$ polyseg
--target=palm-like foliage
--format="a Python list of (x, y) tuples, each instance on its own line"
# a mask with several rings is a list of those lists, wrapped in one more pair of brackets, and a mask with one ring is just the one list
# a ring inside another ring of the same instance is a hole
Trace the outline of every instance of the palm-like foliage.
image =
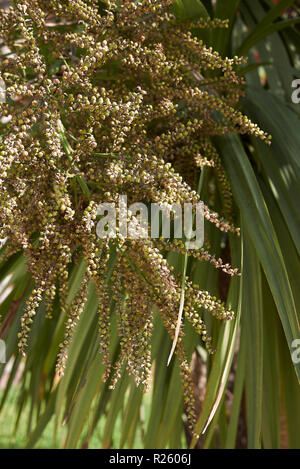
[[(272, 136), (272, 146), (268, 147), (253, 137), (219, 137), (214, 141), (227, 172), (241, 226), (241, 240), (209, 229), (208, 236), (214, 252), (241, 267), (242, 276), (230, 280), (219, 274), (212, 266), (194, 261), (188, 264), (189, 276), (203, 289), (219, 295), (238, 313), (234, 320), (221, 326), (206, 316), (206, 322), (214, 334), (217, 352), (213, 358), (206, 354), (198, 335), (186, 324), (186, 348), (191, 359), (197, 394), (199, 398), (197, 431), (203, 434), (199, 442), (194, 441), (184, 422), (182, 388), (176, 359), (166, 368), (171, 343), (158, 316), (152, 346), (153, 376), (152, 390), (147, 396), (124, 371), (115, 391), (109, 390), (109, 383), (103, 383), (104, 366), (98, 352), (97, 313), (97, 299), (93, 286), (89, 289), (88, 300), (71, 343), (65, 374), (58, 384), (55, 369), (57, 351), (64, 335), (64, 316), (60, 315), (59, 301), (54, 303), (54, 314), (59, 320), (50, 322), (45, 319), (42, 305), (31, 332), (26, 361), (17, 352), (18, 332), (26, 300), (32, 287), (30, 277), (26, 270), (22, 253), (15, 254), (0, 265), (0, 280), (5, 281), (6, 295), (0, 307), (2, 320), (1, 335), (7, 343), (7, 359), (15, 357), (0, 404), (2, 409), (13, 387), (14, 377), (22, 365), (24, 369), (18, 388), (18, 422), (22, 417), (25, 407), (29, 407), (28, 430), (28, 447), (34, 446), (52, 416), (62, 435), (57, 445), (70, 448), (87, 445), (93, 432), (100, 429), (99, 447), (134, 447), (136, 436), (140, 436), (145, 448), (193, 446), (231, 448), (246, 443), (249, 448), (277, 448), (284, 445), (300, 447), (300, 394), (299, 390), (300, 364), (293, 364), (291, 357), (293, 340), (300, 337), (299, 318), (300, 300), (297, 282), (299, 275), (299, 214), (297, 196), (299, 192), (299, 110), (291, 101), (293, 79), (299, 75), (298, 67), (299, 34), (295, 26), (298, 20), (296, 1), (284, 0), (278, 3), (265, 0), (219, 0), (215, 1), (177, 0), (178, 16), (195, 19), (208, 15), (231, 20), (227, 30), (197, 31), (197, 35), (224, 56), (247, 55), (250, 63), (240, 72), (247, 78), (247, 95), (241, 104), (243, 112)], [(207, 170), (202, 187), (203, 200), (208, 201), (214, 191), (214, 210), (222, 212), (222, 199), (214, 174)], [(72, 301), (80, 285), (85, 267), (83, 263), (73, 268), (70, 278), (68, 304)], [(116, 327), (112, 327), (112, 357), (115, 362), (120, 352)], [(168, 260), (179, 273), (184, 269), (183, 255), (169, 255)], [(65, 421), (64, 430), (59, 429)]]

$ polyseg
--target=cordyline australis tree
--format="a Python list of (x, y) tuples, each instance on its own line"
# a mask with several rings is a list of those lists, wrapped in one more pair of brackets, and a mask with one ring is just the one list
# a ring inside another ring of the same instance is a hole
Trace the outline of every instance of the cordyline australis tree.
[[(221, 39), (220, 32), (231, 31), (225, 16), (233, 17), (235, 12), (220, 8), (220, 19), (210, 19), (200, 1), (182, 2), (145, 0), (140, 2), (56, 1), (13, 1), (10, 10), (1, 10), (0, 38), (9, 51), (1, 57), (1, 76), (6, 86), (6, 103), (1, 105), (2, 116), (6, 117), (0, 145), (0, 237), (6, 240), (2, 253), (1, 271), (15, 287), (3, 304), (2, 335), (7, 333), (9, 356), (16, 353), (10, 382), (26, 355), (22, 393), (31, 394), (30, 431), (35, 408), (38, 424), (29, 444), (33, 445), (54, 412), (59, 418), (64, 403), (63, 417), (69, 428), (65, 444), (68, 448), (77, 445), (83, 429), (87, 443), (101, 416), (107, 414), (102, 445), (110, 446), (115, 418), (123, 408), (123, 430), (120, 445), (133, 446), (144, 391), (154, 375), (153, 405), (144, 446), (180, 446), (181, 436), (175, 428), (182, 418), (182, 395), (187, 422), (186, 431), (196, 440), (220, 410), (238, 335), (241, 312), (245, 315), (249, 334), (260, 336), (262, 275), (259, 268), (262, 263), (290, 347), (299, 330), (290, 284), (276, 236), (266, 207), (255, 191), (262, 194), (255, 180), (248, 194), (240, 191), (255, 177), (245, 152), (236, 137), (223, 137), (230, 134), (241, 134), (249, 143), (249, 154), (261, 144), (267, 149), (271, 138), (237, 108), (245, 85), (243, 74), (245, 60), (236, 56), (224, 58), (198, 38), (210, 31)], [(184, 241), (176, 239), (126, 239), (119, 231), (114, 239), (99, 239), (96, 234), (97, 208), (101, 202), (117, 202), (124, 193), (129, 202), (162, 202), (166, 205), (205, 202), (206, 237), (204, 248), (187, 251)], [(190, 361), (196, 346), (211, 373), (207, 388), (209, 399), (199, 415)], [(246, 226), (240, 244), (240, 217), (219, 152), (227, 154), (226, 166), (230, 177), (238, 180), (237, 197), (249, 207), (249, 218), (246, 223), (261, 223), (256, 235)], [(252, 446), (260, 445), (262, 408), (254, 420)], [(262, 367), (254, 383), (254, 399), (261, 401)], [(173, 340), (177, 357), (167, 369), (167, 360)], [(174, 424), (173, 434), (162, 436), (168, 417)], [(274, 276), (270, 261), (275, 253), (274, 265), (281, 271)], [(238, 411), (245, 377), (241, 375), (239, 396)], [(258, 243), (258, 258), (248, 247)], [(86, 416), (92, 413), (92, 422), (84, 426)], [(222, 302), (216, 297), (219, 282)], [(261, 352), (260, 345), (253, 352), (255, 357)], [(248, 399), (248, 412), (255, 405)], [(178, 366), (183, 384), (178, 383)], [(242, 352), (247, 346), (246, 340), (241, 343)], [(240, 281), (239, 265), (244, 272)], [(30, 374), (29, 388), (25, 376)], [(154, 433), (160, 429), (160, 440)], [(226, 260), (219, 258), (222, 250)], [(212, 360), (207, 357), (217, 351)]]

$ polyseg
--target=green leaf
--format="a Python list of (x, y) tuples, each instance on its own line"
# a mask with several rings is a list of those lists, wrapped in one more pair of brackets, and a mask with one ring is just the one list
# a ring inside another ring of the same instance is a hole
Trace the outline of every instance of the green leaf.
[(246, 392), (247, 414), (247, 427), (248, 449), (260, 449), (261, 445), (262, 409), (263, 401), (263, 314), (262, 291), (260, 264), (254, 248), (246, 230), (243, 230), (244, 252), (243, 287), (242, 297), (241, 342), (243, 341), (247, 344), (246, 347), (247, 358), (244, 364), (246, 368)]
[(85, 383), (81, 390), (72, 412), (68, 426), (68, 434), (64, 446), (66, 448), (75, 448), (77, 444), (86, 422), (91, 408), (92, 402), (95, 396), (99, 391), (104, 371), (104, 367), (102, 361), (102, 357), (99, 352), (90, 367)]
[(270, 290), (265, 275), (262, 276), (263, 302), (264, 311), (263, 320), (263, 330), (264, 334), (263, 341), (264, 345), (263, 360), (265, 365), (263, 370), (264, 374), (263, 389), (263, 416), (262, 425), (263, 447), (266, 449), (280, 449), (281, 424), (280, 418), (281, 410), (280, 379), (280, 356), (281, 351), (279, 345), (278, 332), (281, 328), (277, 310)]
[[(221, 137), (219, 141), (222, 145), (220, 149), (225, 164), (236, 200), (244, 219), (246, 229), (255, 247), (259, 259), (269, 283), (285, 333), (289, 348), (294, 340), (299, 337), (300, 328), (291, 288), (289, 281), (285, 264), (275, 231), (268, 211), (253, 170), (239, 138), (235, 136)], [(300, 365), (296, 363), (295, 368), (300, 381)]]
[(173, 6), (174, 11), (177, 18), (181, 20), (207, 18), (209, 17), (208, 13), (202, 2), (199, 0), (176, 0)]
[[(297, 202), (297, 198), (300, 191), (300, 166), (298, 157), (300, 144), (299, 121), (298, 117), (278, 98), (263, 90), (258, 90), (249, 88), (247, 95), (246, 108), (250, 117), (256, 121), (261, 127), (272, 135), (272, 145), (269, 147), (262, 143), (256, 140), (253, 141), (256, 149), (256, 156), (263, 168), (268, 182), (275, 198), (282, 212), (284, 218), (288, 226), (299, 254), (300, 252), (300, 231), (299, 233), (300, 219), (299, 205)], [(283, 139), (283, 135), (289, 135), (289, 139)]]
[(284, 10), (289, 6), (293, 4), (295, 0), (283, 0), (272, 8), (270, 10), (265, 16), (252, 31), (235, 53), (238, 55), (245, 55), (248, 50), (260, 41), (271, 34), (275, 32), (285, 28), (299, 22), (299, 19), (285, 20), (275, 23), (272, 22), (279, 17), (283, 10)]
[[(89, 334), (91, 325), (98, 309), (98, 302), (94, 286), (91, 284), (87, 298), (87, 302), (78, 324), (74, 333), (68, 354), (68, 358), (63, 378), (60, 382), (58, 392), (56, 403), (56, 411), (58, 415), (63, 406), (63, 403), (66, 397), (69, 385), (73, 377), (74, 373), (82, 347), (84, 347), (86, 338)], [(81, 367), (84, 365), (82, 362)]]
[(212, 46), (222, 55), (229, 55), (230, 43), (231, 36), (234, 23), (235, 16), (237, 12), (240, 2), (240, 0), (217, 0), (215, 10), (215, 17), (220, 19), (229, 20), (229, 28), (219, 28), (214, 31), (212, 35)]
[(288, 439), (288, 447), (292, 449), (298, 449), (300, 446), (300, 421), (298, 417), (300, 414), (300, 394), (299, 383), (298, 383), (294, 372), (289, 350), (285, 342), (284, 337), (281, 333), (280, 340), (280, 352), (281, 384), (282, 386), (284, 407)]
[[(228, 299), (228, 305), (237, 311), (235, 319), (222, 325), (221, 331), (218, 338), (217, 349), (216, 353), (213, 359), (212, 367), (207, 384), (206, 391), (206, 396), (203, 403), (202, 412), (196, 426), (196, 433), (199, 435), (204, 432), (212, 421), (221, 403), (225, 390), (235, 350), (239, 329), (241, 310), (241, 295), (242, 281), (235, 277), (231, 282)], [(238, 240), (231, 237), (233, 259), (236, 266), (240, 249)], [(193, 438), (191, 445), (193, 447), (196, 443), (196, 438)], [(243, 267), (243, 256), (241, 252), (241, 264)]]
[(29, 436), (28, 443), (27, 441), (26, 448), (30, 449), (34, 447), (39, 439), (54, 413), (55, 408), (56, 390), (51, 394), (51, 395), (44, 412), (40, 418), (39, 417), (38, 423), (34, 430)]
[(242, 398), (244, 387), (245, 376), (247, 359), (246, 350), (246, 341), (241, 339), (239, 347), (237, 362), (235, 374), (235, 378), (233, 396), (232, 405), (230, 415), (230, 419), (227, 432), (225, 446), (224, 444), (225, 449), (234, 449), (236, 444), (236, 440), (238, 431), (239, 419), (241, 411)]
[(124, 413), (124, 416), (122, 426), (122, 432), (120, 444), (120, 448), (123, 448), (126, 443), (129, 449), (133, 447), (135, 435), (138, 427), (138, 423), (140, 416), (140, 408), (142, 403), (144, 390), (141, 386), (137, 387), (133, 382), (130, 389), (130, 392)]

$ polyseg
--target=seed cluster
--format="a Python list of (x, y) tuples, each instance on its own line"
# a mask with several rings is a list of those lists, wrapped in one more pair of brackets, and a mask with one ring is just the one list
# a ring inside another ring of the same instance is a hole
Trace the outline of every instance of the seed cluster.
[[(149, 385), (151, 370), (151, 338), (153, 330), (153, 312), (158, 311), (170, 336), (174, 338), (181, 293), (180, 283), (162, 253), (167, 248), (185, 254), (185, 244), (177, 239), (166, 244), (161, 240), (125, 239), (119, 231), (113, 240), (99, 240), (96, 234), (97, 207), (100, 202), (117, 202), (119, 195), (127, 194), (129, 204), (138, 201), (172, 204), (198, 203), (195, 178), (206, 165), (215, 169), (224, 201), (224, 217), (204, 206), (204, 218), (224, 232), (240, 233), (234, 224), (230, 187), (220, 160), (209, 138), (234, 132), (251, 134), (269, 142), (269, 137), (235, 108), (242, 93), (243, 81), (235, 71), (244, 59), (222, 57), (190, 34), (191, 28), (226, 27), (226, 22), (218, 20), (176, 21), (172, 0), (111, 1), (79, 0), (17, 0), (8, 11), (0, 10), (0, 39), (10, 52), (0, 56), (0, 76), (6, 84), (7, 99), (0, 109), (2, 117), (6, 117), (0, 142), (0, 238), (7, 238), (6, 256), (23, 248), (35, 286), (28, 300), (19, 337), (19, 349), (25, 353), (30, 327), (39, 306), (44, 299), (49, 319), (55, 295), (59, 298), (62, 314), (66, 315), (65, 336), (58, 355), (58, 372), (63, 373), (73, 332), (86, 302), (89, 282), (94, 282), (99, 300), (99, 326), (100, 348), (107, 367), (106, 377), (115, 385), (124, 362), (138, 384)], [(203, 307), (220, 319), (231, 319), (234, 313), (207, 292), (201, 291), (186, 279), (184, 316), (200, 334), (210, 353), (214, 349), (200, 314)], [(192, 380), (183, 344), (184, 331), (181, 326), (176, 352), (180, 363), (187, 413), (191, 426), (195, 418)], [(86, 262), (86, 273), (72, 305), (67, 304), (69, 271), (70, 263), (83, 256)], [(118, 363), (112, 369), (110, 363), (111, 311), (117, 311), (121, 350)], [(208, 261), (230, 275), (238, 274), (237, 270), (204, 250), (188, 252), (197, 259)], [(117, 261), (108, 267), (113, 252)]]

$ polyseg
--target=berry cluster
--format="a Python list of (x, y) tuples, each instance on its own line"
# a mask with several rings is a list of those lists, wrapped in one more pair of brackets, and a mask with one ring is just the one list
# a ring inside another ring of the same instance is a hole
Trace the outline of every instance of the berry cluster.
[[(57, 294), (66, 319), (65, 336), (58, 355), (58, 371), (63, 373), (73, 332), (86, 302), (89, 282), (95, 283), (99, 299), (99, 326), (100, 346), (113, 387), (118, 378), (124, 361), (138, 383), (148, 386), (151, 373), (151, 341), (154, 311), (158, 311), (170, 336), (174, 337), (182, 288), (161, 252), (167, 248), (162, 241), (125, 239), (119, 234), (112, 240), (99, 240), (96, 235), (97, 207), (100, 202), (117, 202), (119, 195), (126, 194), (130, 203), (137, 201), (171, 204), (196, 203), (201, 200), (196, 190), (199, 173), (206, 166), (215, 169), (224, 200), (224, 218), (204, 205), (205, 219), (224, 232), (240, 233), (234, 225), (231, 191), (224, 170), (210, 137), (231, 133), (252, 134), (268, 142), (270, 138), (235, 108), (242, 93), (243, 80), (235, 71), (244, 59), (222, 57), (191, 34), (191, 28), (226, 27), (226, 22), (215, 20), (177, 21), (171, 0), (112, 1), (80, 0), (16, 0), (8, 11), (0, 10), (0, 39), (9, 51), (0, 57), (0, 76), (6, 84), (7, 102), (0, 105), (1, 116), (6, 118), (0, 139), (0, 238), (6, 238), (6, 256), (23, 249), (35, 286), (28, 300), (19, 337), (19, 348), (25, 353), (30, 328), (39, 305), (44, 299), (50, 319), (53, 300)], [(201, 316), (202, 307), (220, 319), (231, 319), (234, 314), (219, 301), (186, 280), (184, 314), (212, 352), (212, 345)], [(187, 412), (191, 425), (194, 421), (193, 385), (183, 343), (183, 330), (181, 326), (176, 348), (180, 364)], [(86, 260), (86, 272), (79, 291), (71, 305), (67, 305), (69, 265), (79, 257)], [(112, 311), (117, 311), (121, 350), (118, 363), (111, 370), (109, 347)], [(238, 271), (205, 250), (188, 252), (200, 261), (208, 261), (231, 276)], [(167, 247), (184, 254), (186, 250), (183, 242), (170, 240)], [(118, 255), (109, 275), (107, 266), (113, 249)]]

